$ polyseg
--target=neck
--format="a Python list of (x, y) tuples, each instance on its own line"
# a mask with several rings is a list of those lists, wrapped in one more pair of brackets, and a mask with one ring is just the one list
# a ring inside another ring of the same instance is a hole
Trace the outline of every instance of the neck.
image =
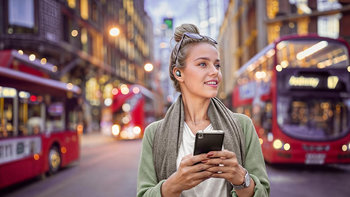
[(195, 98), (183, 95), (182, 96), (183, 103), (184, 105), (185, 117), (185, 121), (188, 121), (195, 125), (196, 125), (205, 120), (209, 120), (209, 118), (207, 114), (207, 112), (210, 102), (210, 98)]

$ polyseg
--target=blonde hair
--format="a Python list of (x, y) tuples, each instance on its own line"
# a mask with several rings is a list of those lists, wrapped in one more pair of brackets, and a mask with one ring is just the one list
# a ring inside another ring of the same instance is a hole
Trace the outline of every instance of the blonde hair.
[(179, 44), (185, 32), (190, 33), (200, 34), (198, 27), (192, 24), (183, 24), (180, 26), (175, 28), (174, 36), (174, 40), (177, 42), (173, 49), (170, 55), (169, 69), (169, 73), (170, 77), (173, 82), (174, 87), (177, 92), (181, 92), (180, 86), (178, 81), (175, 77), (173, 71), (174, 67), (181, 69), (185, 68), (185, 62), (192, 48), (199, 43), (203, 43), (203, 42), (211, 44), (215, 47), (216, 47), (214, 43), (210, 41), (207, 37), (203, 36), (203, 39), (196, 39), (188, 37), (184, 38), (181, 44), (181, 48), (178, 53), (177, 56), (176, 63), (175, 60), (177, 51), (180, 46), (179, 45)]

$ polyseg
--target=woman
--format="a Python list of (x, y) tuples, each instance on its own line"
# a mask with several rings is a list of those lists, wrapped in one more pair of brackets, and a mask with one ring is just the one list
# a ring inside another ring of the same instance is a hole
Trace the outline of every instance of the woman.
[[(168, 110), (164, 119), (151, 124), (145, 129), (138, 175), (137, 196), (150, 197), (206, 196), (210, 197), (235, 196), (268, 196), (270, 191), (268, 179), (259, 141), (251, 120), (247, 116), (230, 112), (216, 97), (222, 77), (219, 56), (216, 46), (217, 42), (211, 38), (200, 35), (197, 26), (190, 24), (184, 24), (175, 29), (174, 38), (177, 43), (171, 54), (169, 68), (170, 76), (176, 90), (181, 93), (178, 99)], [(206, 154), (192, 156), (195, 136), (198, 130), (208, 131), (213, 130), (223, 130), (225, 134), (224, 142), (222, 151), (212, 151)]]

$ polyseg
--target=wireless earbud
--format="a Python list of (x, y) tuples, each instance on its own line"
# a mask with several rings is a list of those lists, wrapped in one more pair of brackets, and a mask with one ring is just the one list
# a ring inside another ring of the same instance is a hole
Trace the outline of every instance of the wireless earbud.
[(178, 77), (181, 77), (181, 72), (178, 70), (175, 72)]

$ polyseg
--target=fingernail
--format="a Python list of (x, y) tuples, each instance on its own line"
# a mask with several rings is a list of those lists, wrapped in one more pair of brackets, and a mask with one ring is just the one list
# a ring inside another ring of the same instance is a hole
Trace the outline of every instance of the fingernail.
[(213, 153), (209, 153), (208, 152), (207, 157), (209, 157), (213, 156)]
[(209, 161), (207, 160), (204, 160), (200, 162), (204, 163), (207, 163)]

